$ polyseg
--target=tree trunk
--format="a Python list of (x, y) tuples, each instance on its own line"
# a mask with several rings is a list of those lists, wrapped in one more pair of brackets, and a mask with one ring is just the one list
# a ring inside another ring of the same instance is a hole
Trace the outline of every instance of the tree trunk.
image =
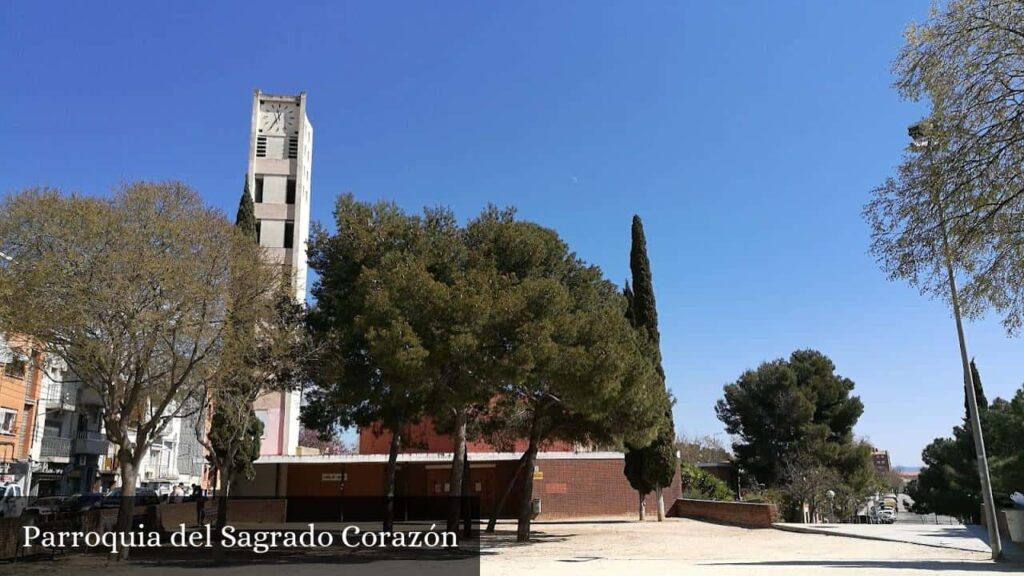
[[(118, 451), (121, 471), (121, 498), (117, 520), (117, 532), (124, 534), (131, 532), (133, 519), (138, 468), (128, 450), (122, 449)], [(129, 555), (129, 547), (120, 547), (118, 555), (119, 560), (127, 559)]]
[(525, 451), (520, 460), (513, 476), (508, 483), (497, 505), (493, 510), (485, 532), (491, 533), (495, 532), (497, 519), (503, 510), (508, 499), (516, 483), (519, 476), (525, 468), (527, 454)]
[(401, 437), (400, 426), (395, 426), (392, 430), (392, 436), (389, 449), (389, 455), (386, 469), (385, 486), (385, 514), (383, 524), (383, 531), (392, 533), (394, 524), (394, 509), (397, 459), (401, 443)]
[(468, 539), (472, 537), (472, 519), (473, 521), (471, 494), (470, 486), (471, 480), (470, 466), (468, 458), (468, 450), (464, 452), (463, 464), (463, 478), (461, 495), (462, 499), (463, 529), (464, 537)]
[(657, 520), (660, 522), (664, 521), (665, 515), (665, 508), (663, 496), (663, 488), (659, 486), (655, 491), (656, 496), (657, 512)]
[(466, 410), (463, 406), (456, 411), (453, 436), (454, 444), (448, 496), (449, 502), (449, 510), (446, 530), (453, 533), (458, 531), (461, 506), (461, 498), (463, 477), (464, 457), (466, 449), (466, 423), (467, 417)]
[(641, 522), (645, 521), (646, 517), (645, 496), (641, 491), (637, 491), (638, 495), (638, 499), (639, 505), (638, 504), (639, 517), (639, 521)]
[(517, 542), (528, 542), (530, 537), (532, 513), (533, 487), (533, 471), (535, 467), (536, 457), (538, 451), (540, 438), (539, 429), (539, 417), (535, 414), (532, 422), (528, 448), (526, 454), (525, 468), (526, 472), (523, 476), (523, 487), (519, 509), (517, 529)]
[(214, 561), (219, 564), (225, 561), (227, 551), (224, 545), (223, 539), (220, 536), (224, 527), (227, 525), (230, 491), (231, 483), (233, 479), (233, 470), (229, 459), (223, 468), (217, 471), (221, 484), (220, 490), (216, 493), (216, 516), (215, 523), (217, 536), (215, 537), (216, 543), (213, 550)]
[(227, 524), (228, 511), (230, 494), (231, 482), (233, 478), (233, 472), (231, 464), (227, 463), (221, 475), (223, 483), (219, 497), (217, 500), (217, 513), (216, 524), (218, 531), (222, 530)]

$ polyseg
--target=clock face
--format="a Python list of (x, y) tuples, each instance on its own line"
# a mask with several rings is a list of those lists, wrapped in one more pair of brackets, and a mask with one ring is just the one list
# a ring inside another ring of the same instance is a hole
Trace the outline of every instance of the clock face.
[(280, 134), (297, 132), (296, 113), (295, 107), (282, 103), (272, 103), (263, 108), (260, 129), (261, 133), (268, 134)]

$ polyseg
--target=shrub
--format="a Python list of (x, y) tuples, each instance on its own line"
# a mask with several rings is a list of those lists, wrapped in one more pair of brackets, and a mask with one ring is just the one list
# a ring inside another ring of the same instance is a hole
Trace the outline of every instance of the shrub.
[(697, 497), (710, 500), (729, 501), (734, 499), (733, 492), (724, 481), (690, 463), (681, 463), (681, 479), (683, 490), (683, 495), (689, 497)]

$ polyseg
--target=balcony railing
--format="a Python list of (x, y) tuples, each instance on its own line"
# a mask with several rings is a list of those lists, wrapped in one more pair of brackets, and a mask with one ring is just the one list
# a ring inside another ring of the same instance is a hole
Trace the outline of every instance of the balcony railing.
[(46, 387), (44, 399), (47, 411), (75, 411), (77, 406), (77, 400), (79, 392), (79, 384), (76, 382), (50, 382)]
[(100, 432), (88, 431), (84, 431), (77, 434), (74, 443), (74, 454), (99, 455), (106, 455), (108, 452), (109, 442), (104, 434)]
[(71, 454), (72, 439), (63, 437), (47, 436), (43, 435), (40, 454), (42, 458), (47, 458), (58, 457), (69, 458)]

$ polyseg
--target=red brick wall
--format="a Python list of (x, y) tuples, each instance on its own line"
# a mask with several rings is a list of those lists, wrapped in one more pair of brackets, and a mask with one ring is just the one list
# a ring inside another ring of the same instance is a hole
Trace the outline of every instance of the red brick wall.
[(7, 559), (15, 557), (19, 552), (19, 541), (22, 531), (21, 518), (0, 518), (0, 559)]
[[(402, 453), (453, 453), (454, 446), (450, 436), (436, 433), (431, 418), (427, 417), (417, 424), (408, 426), (403, 435)], [(388, 454), (390, 449), (391, 434), (384, 430), (368, 427), (359, 430), (359, 454)], [(489, 453), (500, 451), (524, 452), (529, 445), (525, 439), (516, 440), (513, 446), (499, 450), (485, 442), (467, 442), (467, 447), (470, 453)], [(543, 445), (542, 449), (550, 451), (573, 451), (573, 445), (562, 442), (554, 442)]]
[[(286, 499), (236, 499), (230, 499), (228, 510), (228, 523), (280, 523), (286, 520)], [(159, 506), (160, 519), (164, 529), (170, 531), (177, 531), (180, 525), (193, 526), (197, 523), (196, 505), (194, 501), (174, 504), (163, 504)], [(216, 517), (217, 499), (207, 500), (206, 509), (206, 517), (208, 522), (213, 522)]]
[[(638, 514), (638, 494), (632, 488), (623, 473), (624, 461), (620, 458), (590, 459), (538, 460), (533, 489), (535, 498), (540, 498), (542, 510), (540, 519), (545, 519), (596, 516), (633, 516)], [(662, 492), (667, 509), (681, 493), (678, 474), (671, 485)], [(656, 515), (656, 502), (654, 494), (649, 494), (645, 501), (648, 514)]]
[[(534, 496), (541, 499), (542, 519), (600, 516), (635, 516), (638, 508), (637, 495), (623, 474), (623, 458), (612, 456), (603, 458), (589, 458), (537, 459), (537, 475), (532, 475)], [(326, 496), (382, 496), (385, 463), (338, 462), (334, 463), (303, 463), (287, 464), (287, 497)], [(500, 498), (518, 467), (518, 460), (495, 460), (488, 462), (485, 454), (471, 455), (470, 492), (480, 497), (482, 513), (489, 514)], [(401, 496), (437, 496), (436, 487), (443, 487), (449, 476), (449, 469), (446, 463), (440, 461), (435, 463), (402, 462), (396, 477), (396, 493)], [(521, 490), (517, 483), (501, 513), (501, 517), (515, 517)], [(678, 475), (672, 486), (664, 490), (664, 504), (668, 507), (681, 495)], [(653, 493), (646, 498), (647, 511), (652, 515), (657, 511)], [(347, 475), (343, 490), (338, 477), (341, 473)]]
[(776, 505), (770, 504), (735, 502), (726, 502), (678, 498), (672, 507), (671, 516), (690, 518), (754, 528), (769, 528), (773, 522), (778, 521), (778, 511)]

